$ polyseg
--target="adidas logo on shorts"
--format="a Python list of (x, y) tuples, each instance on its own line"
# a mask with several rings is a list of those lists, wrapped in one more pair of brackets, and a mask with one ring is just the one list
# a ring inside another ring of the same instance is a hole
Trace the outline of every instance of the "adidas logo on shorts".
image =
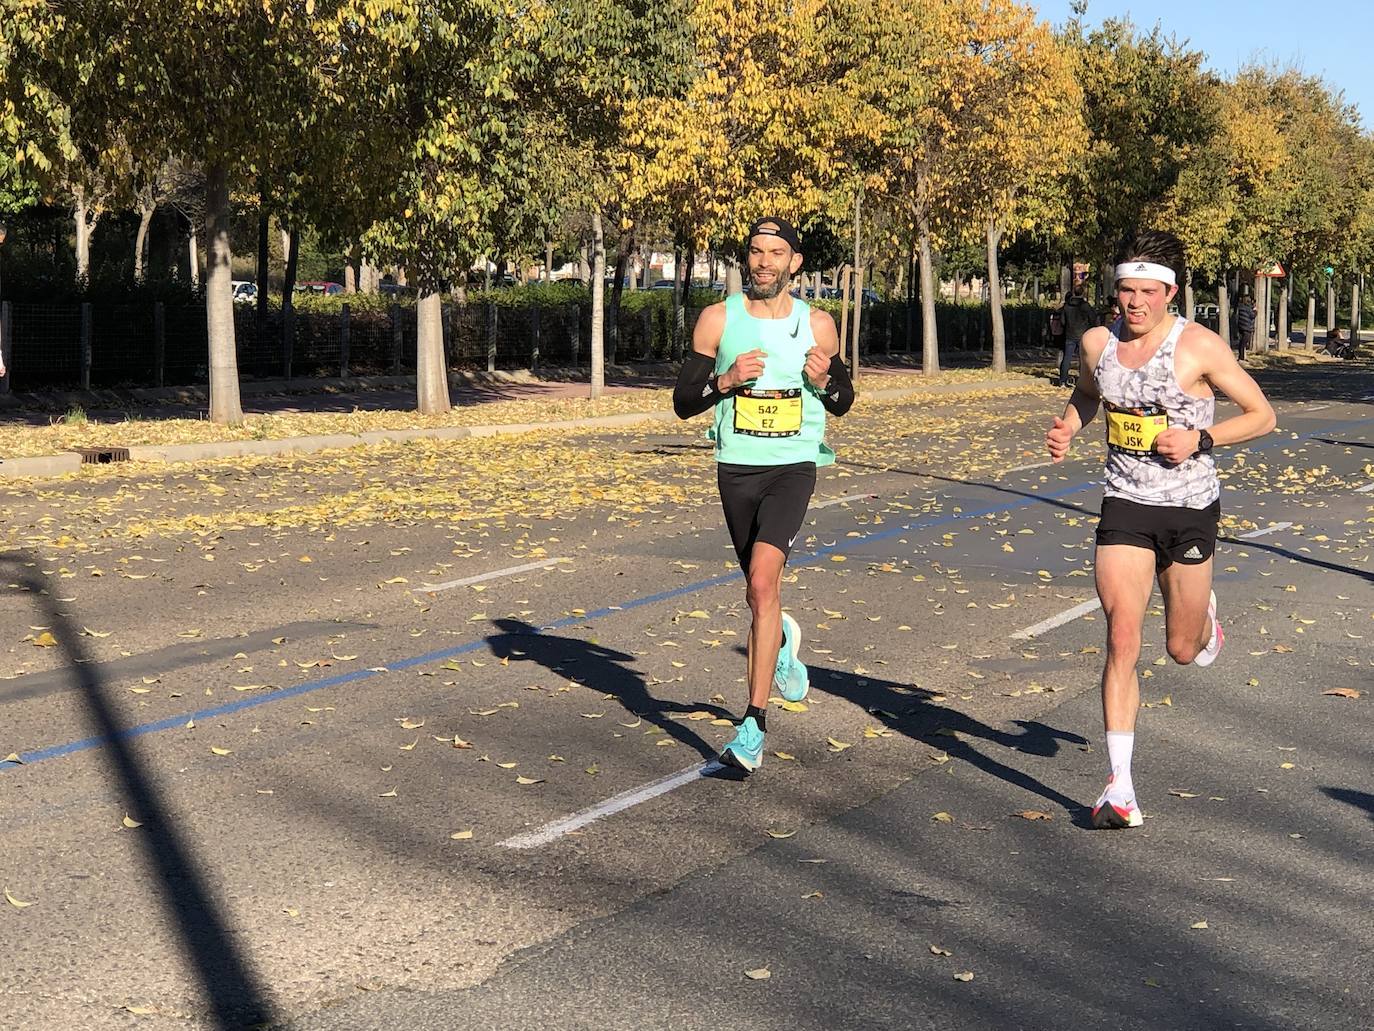
[(1193, 545), (1184, 553), (1183, 557), (1186, 559), (1200, 559), (1203, 557), (1201, 552), (1197, 545)]

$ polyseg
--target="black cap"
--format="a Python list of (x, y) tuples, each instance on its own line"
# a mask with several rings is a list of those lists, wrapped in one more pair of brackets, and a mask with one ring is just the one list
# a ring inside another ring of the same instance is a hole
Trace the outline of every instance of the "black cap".
[(748, 231), (747, 241), (758, 235), (772, 236), (777, 237), (787, 242), (793, 251), (800, 253), (802, 249), (800, 237), (796, 229), (785, 219), (772, 216), (759, 219), (752, 223)]

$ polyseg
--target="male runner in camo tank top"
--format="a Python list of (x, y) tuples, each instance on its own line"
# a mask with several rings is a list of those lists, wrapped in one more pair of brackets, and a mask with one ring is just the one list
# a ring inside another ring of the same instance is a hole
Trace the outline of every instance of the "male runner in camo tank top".
[[(1220, 494), (1212, 447), (1242, 443), (1272, 431), (1276, 416), (1264, 394), (1216, 333), (1167, 312), (1183, 268), (1183, 246), (1173, 234), (1148, 230), (1138, 235), (1121, 256), (1115, 270), (1122, 320), (1083, 335), (1079, 383), (1062, 416), (1055, 419), (1045, 441), (1054, 462), (1067, 456), (1072, 438), (1104, 407), (1107, 421), (1108, 457), (1101, 517), (1096, 533), (1096, 584), (1107, 622), (1108, 646), (1101, 688), (1110, 772), (1106, 788), (1091, 811), (1096, 828), (1140, 827), (1142, 820), (1130, 773), (1139, 690), (1136, 667), (1140, 652), (1143, 620), (1156, 577), (1164, 599), (1168, 654), (1179, 664), (1211, 665), (1224, 642), (1212, 582)], [(1215, 387), (1241, 408), (1241, 414), (1214, 425)]]

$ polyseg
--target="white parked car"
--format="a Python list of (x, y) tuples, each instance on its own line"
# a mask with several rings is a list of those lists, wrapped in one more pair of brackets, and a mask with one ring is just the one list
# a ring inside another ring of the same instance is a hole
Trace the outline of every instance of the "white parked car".
[(257, 285), (252, 281), (232, 281), (232, 295), (234, 303), (252, 303), (256, 301), (257, 293)]

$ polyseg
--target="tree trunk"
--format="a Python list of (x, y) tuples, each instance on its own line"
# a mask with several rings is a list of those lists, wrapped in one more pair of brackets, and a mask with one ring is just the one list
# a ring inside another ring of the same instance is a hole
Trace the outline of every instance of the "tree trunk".
[(75, 207), (74, 216), (75, 226), (77, 277), (82, 284), (88, 283), (90, 267), (90, 240), (99, 217), (87, 199), (84, 188), (79, 186), (74, 189)]
[(672, 296), (673, 319), (671, 336), (670, 355), (673, 360), (680, 359), (683, 353), (682, 336), (685, 329), (685, 320), (682, 313), (683, 298), (682, 293), (682, 246), (676, 242), (674, 249), (674, 270)]
[[(230, 237), (230, 212), (227, 170), (224, 165), (212, 165), (207, 169), (206, 206), (208, 263), (206, 297), (207, 325), (209, 345), (210, 417), (212, 422), (225, 425), (237, 425), (243, 422), (237, 367), (232, 292), (232, 257)], [(194, 232), (192, 238), (193, 268), (195, 251)]]
[(1184, 304), (1183, 315), (1189, 321), (1195, 321), (1195, 298), (1193, 286), (1192, 270), (1190, 266), (1184, 270)]
[(355, 243), (350, 248), (347, 255), (344, 273), (345, 283), (345, 294), (354, 294), (358, 292), (360, 246)]
[(923, 372), (927, 377), (939, 374), (938, 342), (935, 311), (935, 287), (931, 248), (929, 220), (923, 216), (918, 220), (918, 256), (920, 272), (920, 287), (922, 310), (922, 362)]
[(591, 367), (590, 396), (594, 399), (601, 397), (604, 391), (605, 369), (604, 334), (604, 288), (605, 248), (601, 212), (599, 208), (592, 211), (592, 253), (591, 282), (592, 309), (591, 316)]
[(1326, 296), (1327, 300), (1326, 307), (1326, 330), (1328, 333), (1336, 326), (1336, 307), (1337, 303), (1336, 290), (1334, 279), (1329, 279), (1328, 282)]
[(642, 288), (647, 290), (652, 286), (651, 279), (651, 273), (652, 249), (644, 251), (643, 257), (643, 262), (641, 272), (641, 280), (640, 284)]
[(588, 247), (585, 241), (580, 245), (579, 252), (579, 277), (583, 283), (590, 285), (591, 270), (588, 258)]
[(550, 238), (546, 237), (544, 243), (544, 282), (551, 285), (553, 281), (554, 245), (554, 241)]
[(1309, 350), (1315, 348), (1314, 338), (1316, 318), (1316, 296), (1314, 288), (1310, 288), (1307, 300), (1307, 314), (1304, 338), (1304, 346)]
[(260, 342), (265, 338), (268, 309), (268, 294), (270, 278), (270, 228), (266, 200), (266, 182), (259, 180), (259, 202), (257, 236), (256, 310), (257, 337)]
[(451, 409), (443, 342), (443, 316), (441, 295), (435, 290), (422, 290), (417, 302), (417, 409), (420, 414), (441, 414)]
[(618, 250), (614, 282), (612, 288), (611, 301), (609, 310), (607, 332), (607, 359), (612, 365), (618, 361), (619, 324), (622, 299), (626, 274), (634, 248), (633, 234), (629, 234), (624, 237)]
[[(188, 219), (189, 224), (188, 233), (188, 252), (190, 281), (193, 288), (199, 289), (201, 278), (201, 269), (199, 252), (198, 237), (195, 224)], [(232, 297), (232, 268), (230, 272), (230, 289)], [(227, 223), (224, 229), (227, 240), (228, 228)], [(207, 252), (207, 260), (210, 260), (210, 256)]]
[(149, 228), (156, 211), (156, 205), (145, 198), (140, 205), (140, 220), (137, 232), (135, 246), (134, 278), (136, 282), (141, 283), (145, 280), (146, 261)]
[(1003, 311), (999, 263), (999, 250), (1002, 233), (995, 221), (989, 221), (987, 228), (987, 260), (993, 342), (992, 370), (1001, 373), (1006, 371), (1006, 338)]
[(1281, 282), (1278, 294), (1278, 308), (1276, 324), (1276, 347), (1280, 349), (1288, 347), (1289, 338), (1289, 314), (1288, 310), (1289, 290), (1288, 284), (1286, 280)]
[(1361, 325), (1360, 312), (1360, 281), (1358, 277), (1352, 281), (1350, 316), (1349, 326), (1350, 330), (1350, 340), (1352, 344), (1358, 343)]
[(285, 235), (284, 248), (285, 270), (282, 292), (282, 355), (290, 355), (294, 341), (294, 292), (296, 284), (299, 247), (299, 228), (294, 225)]
[(1218, 333), (1229, 348), (1232, 346), (1230, 326), (1230, 300), (1226, 277), (1223, 273), (1217, 284), (1218, 306)]

